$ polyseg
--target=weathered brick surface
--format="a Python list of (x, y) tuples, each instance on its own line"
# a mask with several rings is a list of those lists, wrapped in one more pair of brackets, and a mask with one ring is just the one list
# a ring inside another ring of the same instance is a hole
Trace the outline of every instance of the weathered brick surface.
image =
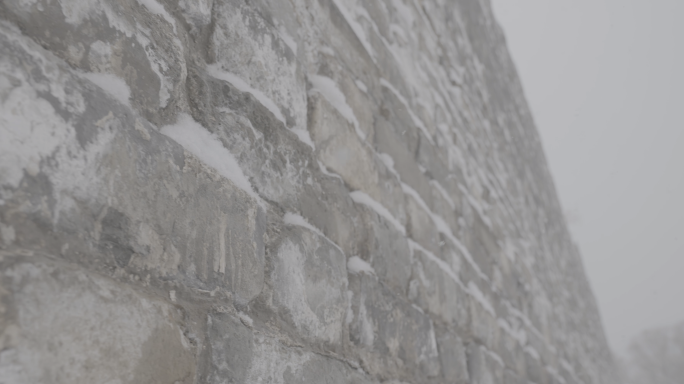
[(91, 273), (81, 268), (26, 250), (0, 251), (2, 303), (2, 343), (3, 353), (0, 368), (3, 382), (12, 383), (63, 382), (80, 383), (101, 382), (163, 382), (193, 383), (195, 378), (197, 345), (187, 334), (188, 330), (182, 310), (167, 302), (143, 294), (131, 287)]
[(120, 0), (5, 0), (0, 5), (0, 381), (10, 383), (320, 383), (611, 383), (612, 362), (578, 252), (568, 233), (536, 131), (501, 33), (486, 1), (402, 0)]

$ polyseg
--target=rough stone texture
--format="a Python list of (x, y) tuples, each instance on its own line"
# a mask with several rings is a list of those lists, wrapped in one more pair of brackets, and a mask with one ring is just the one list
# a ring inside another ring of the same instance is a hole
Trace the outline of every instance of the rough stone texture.
[(4, 0), (0, 4), (0, 383), (478, 383), (593, 384), (612, 382), (612, 361), (578, 251), (569, 236), (530, 113), (501, 33), (486, 0)]

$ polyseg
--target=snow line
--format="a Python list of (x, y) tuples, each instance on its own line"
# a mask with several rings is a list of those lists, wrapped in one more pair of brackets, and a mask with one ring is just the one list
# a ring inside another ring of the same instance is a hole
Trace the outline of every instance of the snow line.
[(447, 263), (439, 258), (431, 252), (410, 238), (408, 240), (412, 253), (418, 250), (425, 255), (432, 261), (436, 263), (441, 270), (443, 271), (467, 293), (472, 297), (489, 313), (496, 319), (496, 314), (492, 306), (474, 282), (470, 281), (466, 287), (460, 279)]
[(481, 304), (483, 308), (495, 318), (496, 318), (496, 314), (494, 309), (491, 304), (480, 290), (479, 287), (473, 282), (471, 280), (468, 284), (468, 292)]
[(175, 34), (177, 34), (177, 28), (175, 19), (168, 13), (162, 5), (155, 0), (138, 0), (138, 3), (146, 8), (150, 12), (154, 14), (162, 16), (166, 21), (172, 25)]
[(428, 215), (430, 216), (438, 231), (448, 237), (464, 256), (468, 262), (479, 276), (485, 281), (489, 281), (489, 277), (483, 273), (472, 257), (472, 256), (468, 250), (453, 234), (449, 226), (442, 217), (432, 212), (420, 195), (414, 189), (403, 182), (400, 181), (404, 193), (413, 197)]
[(457, 208), (455, 203), (449, 195), (445, 188), (437, 181), (437, 180), (433, 179), (429, 181), (436, 188), (451, 207), (453, 209)]
[(163, 126), (160, 130), (160, 132), (175, 141), (205, 164), (215, 169), (219, 174), (228, 179), (235, 185), (256, 200), (262, 208), (266, 208), (266, 204), (254, 190), (251, 184), (243, 172), (235, 158), (216, 136), (207, 130), (190, 116), (184, 113), (179, 113), (176, 124)]
[(345, 95), (340, 90), (334, 80), (328, 77), (317, 75), (309, 75), (308, 78), (313, 87), (310, 91), (310, 93), (317, 93), (323, 96), (348, 122), (353, 125), (356, 133), (363, 141), (367, 138), (364, 132), (360, 129), (360, 125), (351, 107), (347, 104)]
[(107, 73), (102, 73), (88, 72), (86, 73), (80, 73), (81, 76), (87, 79), (102, 89), (108, 94), (124, 105), (131, 107), (130, 100), (130, 96), (131, 92), (130, 89), (125, 81), (119, 77), (115, 75)]
[(348, 267), (349, 272), (355, 274), (366, 273), (370, 275), (375, 275), (375, 271), (369, 263), (357, 256), (352, 256), (349, 260), (347, 264), (347, 269)]
[(340, 0), (333, 0), (336, 6), (347, 22), (350, 27), (361, 43), (364, 48), (372, 59), (374, 63), (377, 63), (374, 51), (367, 37), (363, 28), (354, 18), (352, 14), (342, 5)]
[(365, 193), (366, 192), (358, 191), (351, 192), (350, 195), (353, 201), (367, 206), (373, 210), (392, 224), (393, 224), (402, 235), (406, 236), (406, 230), (404, 226), (390, 213), (388, 209)]
[(393, 87), (394, 86), (382, 77), (380, 80), (381, 85), (391, 91), (400, 101), (405, 107), (410, 116), (414, 123), (424, 134), (429, 142), (434, 146), (436, 145), (431, 135), (424, 124), (414, 113), (409, 105), (407, 100), (401, 95), (397, 89)]
[(315, 146), (309, 134), (309, 132), (303, 129), (289, 128), (287, 125), (286, 120), (280, 109), (274, 101), (261, 91), (252, 87), (251, 85), (237, 75), (234, 74), (221, 69), (218, 64), (207, 65), (207, 71), (209, 75), (217, 79), (225, 81), (229, 83), (242, 92), (251, 93), (257, 100), (257, 101), (267, 109), (287, 128), (298, 137), (300, 141), (315, 149)]
[(462, 283), (460, 279), (446, 262), (439, 258), (431, 252), (413, 240), (409, 238), (408, 241), (412, 252), (415, 252), (415, 250), (418, 250), (429, 258), (429, 259), (437, 264), (439, 268), (452, 278), (464, 291), (468, 291), (467, 287)]
[(308, 222), (305, 218), (300, 215), (295, 213), (287, 212), (283, 217), (284, 224), (293, 225), (305, 228), (317, 234), (325, 239), (335, 247), (344, 255), (344, 251), (335, 242), (330, 239), (319, 229)]
[(218, 64), (207, 65), (208, 74), (214, 78), (228, 82), (242, 92), (246, 92), (251, 94), (281, 122), (287, 127), (286, 120), (280, 109), (273, 100), (272, 100), (261, 91), (254, 88), (241, 78), (239, 76), (221, 69)]

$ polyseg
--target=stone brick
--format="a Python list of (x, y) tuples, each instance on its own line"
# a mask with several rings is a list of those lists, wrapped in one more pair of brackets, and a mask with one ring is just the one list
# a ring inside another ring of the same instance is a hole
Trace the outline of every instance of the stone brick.
[[(487, 1), (205, 0), (7, 0), (0, 3), (0, 253), (0, 377), (9, 382), (50, 382), (367, 383), (478, 383), (557, 382), (557, 369), (567, 383), (610, 384), (612, 362), (578, 252), (565, 226), (539, 139), (500, 31)], [(322, 92), (313, 75), (334, 79), (335, 93)], [(350, 120), (358, 120), (360, 136)]]
[(407, 239), (397, 231), (394, 227), (382, 220), (378, 214), (369, 208), (363, 207), (361, 209), (364, 226), (364, 241), (360, 251), (361, 258), (368, 261), (383, 284), (401, 296), (406, 295), (412, 268), (411, 263), (411, 251)]
[[(470, 300), (470, 329), (473, 336), (481, 343), (491, 349), (498, 347), (499, 337), (503, 332), (498, 325), (496, 312), (492, 313), (494, 309), (494, 304), (491, 297), (486, 295), (481, 288), (477, 288), (476, 284), (470, 282), (468, 286), (471, 293)], [(475, 289), (481, 292), (478, 294), (472, 294)], [(481, 295), (481, 300), (477, 296)]]
[(456, 384), (469, 384), (469, 378), (465, 346), (459, 336), (449, 331), (438, 329), (437, 336), (437, 342), (439, 349), (440, 360), (442, 369), (442, 377), (445, 382)]
[(524, 378), (520, 376), (513, 371), (507, 368), (504, 372), (504, 379), (503, 383), (506, 384), (528, 384), (529, 382)]
[(485, 347), (472, 343), (467, 346), (468, 368), (470, 375), (471, 384), (499, 384), (504, 382), (504, 368), (491, 353), (487, 351)]
[(536, 383), (543, 384), (548, 384), (550, 379), (548, 373), (545, 368), (539, 356), (535, 354), (531, 353), (526, 350), (525, 356), (526, 366), (526, 375), (529, 380)]
[[(156, 279), (182, 281), (190, 286), (203, 290), (224, 289), (234, 293), (238, 301), (247, 302), (259, 293), (263, 284), (264, 252), (263, 237), (265, 229), (263, 208), (249, 195), (167, 137), (160, 134), (148, 123), (132, 114), (128, 108), (115, 102), (98, 88), (71, 75), (68, 69), (48, 60), (51, 55), (27, 40), (9, 38), (4, 29), (2, 49), (8, 53), (1, 58), (13, 71), (3, 71), (2, 75), (15, 79), (16, 85), (7, 90), (18, 97), (34, 96), (44, 112), (34, 114), (28, 122), (42, 128), (32, 132), (32, 139), (50, 144), (49, 152), (41, 153), (20, 153), (7, 170), (22, 177), (5, 194), (5, 205), (0, 208), (6, 220), (14, 220), (17, 245), (46, 249), (62, 249), (65, 257), (103, 269), (126, 268), (135, 274), (150, 274)], [(23, 161), (33, 156), (43, 160), (39, 168), (25, 175), (25, 169), (38, 166)], [(22, 70), (18, 60), (35, 65), (30, 74)], [(22, 124), (1, 128), (11, 135), (18, 133)], [(23, 202), (27, 195), (32, 196), (27, 205)], [(41, 89), (51, 89), (52, 93), (42, 93)], [(15, 210), (21, 204), (25, 209)]]
[[(382, 104), (380, 107), (380, 116), (388, 123), (378, 124), (375, 125), (376, 138), (381, 139), (377, 141), (378, 144), (386, 140), (401, 138), (398, 143), (406, 153), (416, 154), (420, 139), (424, 139), (418, 127), (416, 127), (404, 103), (398, 99), (395, 93), (386, 87), (382, 87)], [(386, 136), (380, 129), (386, 130)], [(410, 159), (415, 162), (413, 154)], [(380, 118), (377, 122), (383, 122)], [(397, 82), (392, 82), (392, 84), (397, 84)]]
[(397, 180), (393, 180), (391, 173), (375, 154), (370, 146), (361, 141), (350, 124), (324, 98), (314, 95), (309, 97), (309, 125), (319, 158), (326, 167), (340, 175), (347, 185), (353, 190), (361, 190), (377, 201), (381, 201), (400, 223), (406, 223), (406, 215), (404, 205), (404, 194)]
[(135, 382), (194, 383), (196, 368), (196, 344), (185, 335), (186, 327), (182, 312), (171, 304), (140, 293), (125, 285), (55, 260), (51, 257), (24, 250), (0, 251), (0, 336), (2, 352), (0, 363), (0, 376), (9, 383), (32, 383), (43, 382), (60, 383)]
[(519, 375), (525, 373), (525, 355), (522, 347), (518, 341), (509, 334), (503, 327), (499, 337), (499, 344), (496, 349), (499, 355), (502, 359), (507, 367)]
[(475, 214), (469, 238), (466, 244), (474, 260), (484, 274), (490, 278), (493, 276), (493, 263), (498, 257), (500, 249), (492, 232), (487, 226), (478, 214)]
[(208, 351), (205, 353), (209, 366), (205, 375), (201, 378), (204, 383), (256, 383), (265, 382), (277, 384), (312, 384), (324, 382), (354, 384), (369, 384), (375, 382), (359, 371), (342, 362), (316, 354), (301, 348), (288, 346), (272, 336), (249, 328), (236, 318), (224, 313), (212, 313), (208, 316), (207, 333)]
[(168, 106), (177, 105), (177, 99), (182, 89), (185, 66), (184, 47), (179, 34), (183, 30), (175, 19), (158, 16), (140, 3), (127, 2), (93, 1), (85, 8), (76, 0), (57, 2), (41, 0), (29, 4), (14, 0), (1, 4), (4, 11), (0, 14), (18, 24), (24, 34), (34, 39), (51, 52), (74, 67), (95, 74), (105, 82), (122, 81), (130, 88), (130, 102), (145, 118), (157, 124), (173, 121), (173, 117), (162, 110)]
[[(458, 218), (457, 211), (458, 203), (457, 203), (459, 196), (450, 195), (448, 191), (440, 184), (435, 180), (431, 180), (430, 183), (432, 199), (432, 205), (430, 208), (433, 212), (437, 213), (448, 225), (454, 235), (459, 232), (460, 226), (458, 222)], [(443, 196), (446, 191), (447, 197)]]
[(355, 116), (359, 123), (360, 130), (365, 134), (367, 141), (371, 142), (374, 135), (374, 123), (375, 119), (374, 112), (377, 108), (374, 101), (368, 93), (367, 87), (365, 91), (360, 89), (355, 80), (347, 72), (342, 72), (339, 81), (340, 89), (344, 94), (346, 99), (346, 103), (350, 106), (353, 111)]
[(418, 192), (418, 193), (428, 206), (432, 206), (432, 196), (430, 189), (428, 178), (422, 173), (414, 156), (405, 145), (405, 131), (400, 131), (401, 127), (395, 127), (382, 116), (378, 116), (375, 121), (375, 131), (374, 142), (375, 148), (378, 153), (386, 154), (390, 156), (392, 160), (394, 169), (396, 170), (402, 181)]
[(375, 277), (363, 274), (349, 276), (349, 285), (351, 305), (348, 319), (350, 337), (353, 344), (358, 347), (363, 368), (372, 374), (387, 378), (407, 379), (420, 381), (438, 376), (440, 372), (440, 365), (434, 330), (430, 318), (420, 310), (395, 295), (379, 283)]
[(286, 211), (299, 213), (350, 254), (359, 253), (353, 240), (357, 235), (355, 228), (359, 220), (355, 214), (355, 209), (342, 178), (328, 170), (314, 155), (311, 148), (300, 140), (292, 132), (282, 129), (282, 125), (272, 115), (269, 111), (247, 92), (242, 92), (224, 81), (210, 80), (208, 88), (212, 89), (212, 103), (215, 117), (203, 110), (199, 120), (203, 117), (210, 124), (210, 128), (238, 160), (243, 171), (253, 184), (256, 191), (267, 200), (277, 203)]
[(347, 307), (347, 271), (345, 255), (330, 241), (302, 227), (293, 227), (284, 233), (278, 244), (273, 246), (273, 270), (270, 277), (273, 287), (273, 301), (281, 317), (292, 323), (303, 337), (312, 341), (339, 345), (342, 341), (343, 330)]
[(285, 126), (306, 133), (307, 119), (307, 93), (305, 77), (296, 59), (296, 54), (287, 40), (281, 36), (287, 32), (280, 32), (273, 26), (272, 21), (265, 19), (262, 10), (238, 0), (227, 0), (217, 3), (213, 9), (215, 20), (211, 37), (210, 54), (216, 65), (215, 69), (230, 73), (245, 82), (248, 86), (261, 92), (274, 103), (278, 113), (283, 117)]
[(414, 196), (407, 194), (406, 196), (407, 228), (407, 235), (427, 249), (434, 253), (440, 253), (440, 235), (431, 215), (431, 212), (427, 212), (422, 204), (419, 203)]
[[(416, 161), (427, 170), (430, 178), (438, 180), (445, 180), (451, 173), (448, 167), (448, 156), (443, 148), (431, 145), (429, 141), (423, 139), (419, 144), (416, 156)], [(448, 147), (445, 143), (444, 147)]]
[(434, 255), (428, 255), (424, 252), (416, 249), (414, 253), (414, 266), (411, 281), (409, 287), (409, 296), (410, 300), (440, 321), (454, 327), (461, 329), (467, 329), (470, 322), (470, 298), (458, 278), (444, 261), (435, 259)]

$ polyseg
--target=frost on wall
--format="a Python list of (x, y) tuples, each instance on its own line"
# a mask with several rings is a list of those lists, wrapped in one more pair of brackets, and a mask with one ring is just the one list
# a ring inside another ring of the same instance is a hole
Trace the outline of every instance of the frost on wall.
[(536, 131), (502, 35), (487, 1), (405, 0), (5, 0), (0, 5), (0, 380), (7, 383), (387, 383), (610, 383), (612, 361), (579, 254), (567, 231)]

